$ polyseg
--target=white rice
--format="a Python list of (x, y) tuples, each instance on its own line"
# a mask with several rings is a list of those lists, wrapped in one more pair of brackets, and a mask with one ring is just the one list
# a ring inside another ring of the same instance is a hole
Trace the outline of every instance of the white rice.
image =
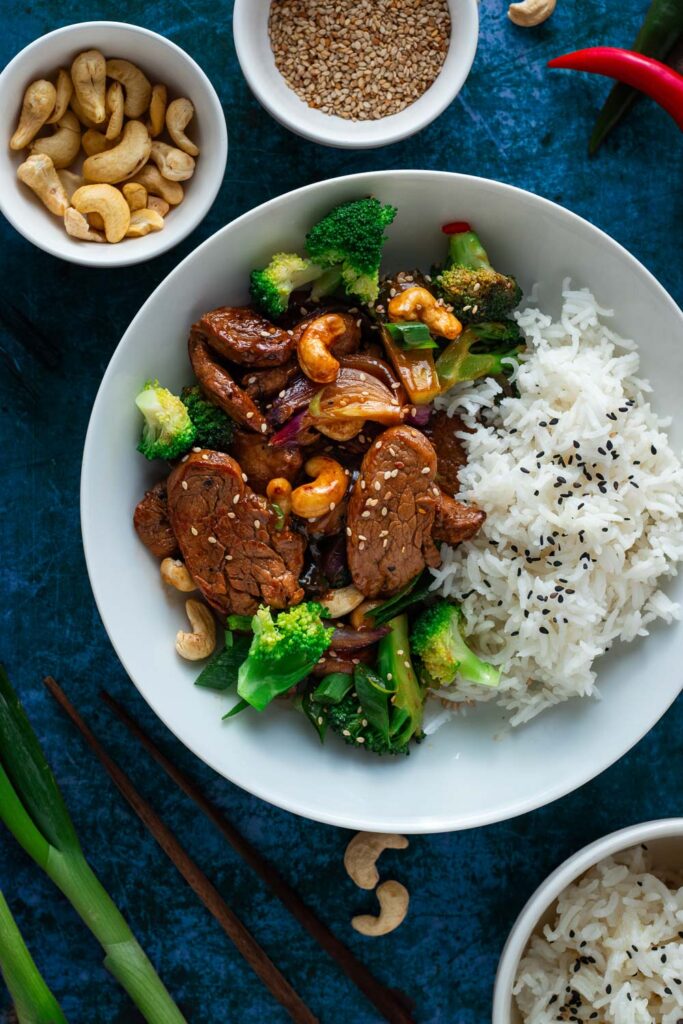
[(564, 891), (557, 902), (552, 922), (544, 927), (541, 935), (534, 935), (521, 961), (513, 990), (524, 1024), (553, 1024), (557, 1021), (595, 1021), (599, 1024), (679, 1024), (683, 1017), (683, 886), (676, 889), (682, 879), (663, 880), (651, 872), (648, 852), (642, 846), (603, 861)]
[[(436, 590), (462, 602), (473, 648), (504, 670), (497, 690), (458, 680), (437, 694), (449, 701), (497, 701), (509, 714), (513, 725), (524, 723), (549, 706), (577, 696), (598, 696), (593, 662), (617, 640), (629, 641), (647, 634), (651, 621), (680, 618), (679, 608), (658, 588), (661, 578), (676, 575), (676, 563), (683, 555), (683, 470), (663, 431), (671, 422), (658, 417), (649, 405), (650, 385), (638, 377), (639, 359), (634, 342), (617, 337), (604, 323), (613, 313), (600, 307), (588, 290), (573, 290), (565, 280), (561, 321), (555, 322), (537, 308), (528, 308), (516, 315), (529, 344), (514, 375), (520, 397), (501, 397), (501, 387), (491, 379), (459, 387), (436, 400), (437, 407), (462, 416), (471, 433), (461, 433), (470, 460), (461, 474), (461, 498), (487, 511), (487, 521), (477, 537), (454, 548), (442, 546), (442, 566), (434, 572)], [(428, 719), (429, 733), (436, 724)]]

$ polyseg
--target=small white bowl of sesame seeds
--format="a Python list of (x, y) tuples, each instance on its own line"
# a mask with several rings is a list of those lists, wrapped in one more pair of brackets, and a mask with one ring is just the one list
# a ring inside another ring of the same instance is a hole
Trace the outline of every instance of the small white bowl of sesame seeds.
[(236, 51), (243, 72), (256, 98), (277, 121), (302, 137), (333, 147), (363, 149), (386, 145), (410, 137), (437, 118), (456, 97), (469, 74), (475, 55), (478, 36), (478, 0), (235, 0), (233, 26)]

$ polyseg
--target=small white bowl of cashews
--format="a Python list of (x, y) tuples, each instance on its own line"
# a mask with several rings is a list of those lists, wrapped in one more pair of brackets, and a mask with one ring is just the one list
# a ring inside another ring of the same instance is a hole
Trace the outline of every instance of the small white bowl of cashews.
[(41, 37), (22, 50), (0, 74), (0, 138), (6, 139), (4, 159), (0, 160), (0, 211), (28, 241), (58, 258), (87, 266), (116, 267), (144, 262), (174, 247), (202, 221), (215, 199), (223, 180), (227, 156), (227, 129), (220, 101), (207, 76), (192, 58), (172, 42), (151, 31), (131, 24), (99, 21), (70, 25)]

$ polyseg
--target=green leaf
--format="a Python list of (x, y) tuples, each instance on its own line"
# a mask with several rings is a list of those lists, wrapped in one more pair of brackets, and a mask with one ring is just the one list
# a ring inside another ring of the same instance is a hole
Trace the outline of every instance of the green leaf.
[(251, 644), (251, 635), (235, 635), (226, 631), (226, 647), (211, 658), (195, 681), (195, 686), (221, 691), (226, 690), (237, 683), (239, 667), (246, 658)]
[(415, 604), (423, 602), (426, 597), (430, 595), (433, 578), (426, 569), (422, 574), (418, 575), (395, 595), (367, 613), (367, 618), (371, 618), (375, 626), (383, 625)]
[(340, 703), (353, 686), (353, 679), (351, 675), (347, 673), (337, 672), (325, 676), (314, 690), (311, 695), (313, 701), (324, 705)]
[(248, 702), (242, 699), (236, 704), (232, 707), (230, 711), (223, 716), (222, 720), (226, 720), (235, 716), (250, 706)]
[(365, 716), (372, 728), (376, 729), (388, 744), (390, 740), (389, 703), (392, 691), (386, 689), (383, 679), (367, 665), (358, 664), (354, 672), (354, 682), (357, 695)]
[(322, 705), (314, 700), (311, 691), (307, 691), (303, 696), (301, 700), (301, 709), (316, 731), (319, 737), (321, 743), (323, 743), (329, 722), (326, 712), (326, 708)]
[(253, 631), (253, 624), (252, 626), (253, 617), (245, 615), (229, 615), (227, 619), (227, 629), (239, 632), (252, 633)]

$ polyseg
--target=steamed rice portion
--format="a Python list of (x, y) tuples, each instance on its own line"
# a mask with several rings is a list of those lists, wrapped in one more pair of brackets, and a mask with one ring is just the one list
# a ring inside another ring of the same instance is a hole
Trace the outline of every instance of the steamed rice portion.
[(513, 991), (525, 1024), (553, 1024), (557, 1021), (596, 1021), (600, 1024), (679, 1024), (683, 1016), (683, 892), (682, 879), (662, 879), (651, 871), (647, 849), (640, 847), (602, 862), (561, 893), (551, 925), (544, 926), (542, 935), (534, 935), (521, 961)]
[[(618, 337), (604, 323), (613, 313), (600, 308), (588, 290), (572, 290), (565, 281), (561, 319), (558, 323), (535, 307), (516, 315), (529, 344), (514, 375), (520, 397), (505, 397), (493, 379), (461, 386), (436, 400), (437, 407), (462, 416), (471, 433), (462, 433), (469, 460), (461, 475), (461, 498), (486, 510), (487, 520), (477, 537), (454, 548), (442, 547), (442, 566), (434, 571), (435, 586), (443, 595), (462, 601), (472, 644), (477, 651), (504, 670), (496, 691), (459, 680), (438, 694), (449, 700), (495, 700), (509, 712), (513, 725), (525, 722), (546, 708), (573, 697), (597, 695), (593, 662), (618, 639), (629, 641), (648, 634), (648, 625), (658, 617), (668, 622), (680, 617), (679, 608), (658, 588), (662, 578), (676, 574), (676, 563), (683, 555), (683, 470), (664, 433), (670, 421), (658, 417), (649, 406), (649, 383), (638, 378), (639, 358), (634, 343)], [(450, 713), (446, 712), (427, 724), (428, 733)]]

